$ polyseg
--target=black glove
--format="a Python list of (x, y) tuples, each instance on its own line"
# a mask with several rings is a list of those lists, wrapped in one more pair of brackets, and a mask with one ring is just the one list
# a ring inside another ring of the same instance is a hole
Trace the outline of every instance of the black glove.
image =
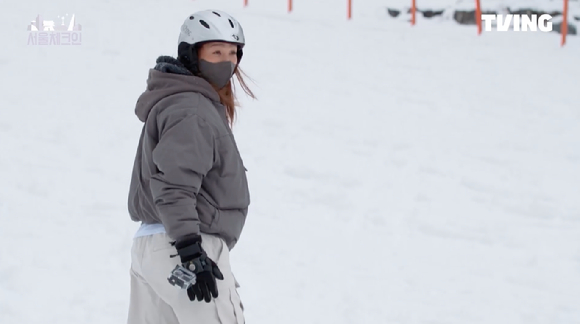
[(196, 274), (196, 283), (187, 290), (188, 297), (192, 302), (196, 299), (200, 301), (204, 300), (209, 303), (212, 296), (217, 299), (218, 293), (216, 279), (223, 280), (223, 276), (216, 263), (207, 256), (201, 245), (202, 240), (200, 235), (193, 235), (174, 243), (183, 266)]

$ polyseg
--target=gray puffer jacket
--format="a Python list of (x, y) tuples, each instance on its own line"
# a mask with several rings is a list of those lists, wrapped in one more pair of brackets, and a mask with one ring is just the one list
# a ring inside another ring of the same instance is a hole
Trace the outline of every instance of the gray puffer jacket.
[(148, 224), (162, 223), (169, 237), (178, 240), (189, 234), (200, 233), (216, 234), (224, 239), (231, 250), (237, 242), (244, 226), (250, 200), (245, 168), (226, 118), (226, 109), (220, 102), (219, 95), (206, 80), (192, 75), (178, 60), (165, 56), (157, 58), (157, 66), (149, 71), (146, 90), (137, 101), (135, 113), (144, 124), (135, 160), (130, 187), (128, 205), (131, 219)]

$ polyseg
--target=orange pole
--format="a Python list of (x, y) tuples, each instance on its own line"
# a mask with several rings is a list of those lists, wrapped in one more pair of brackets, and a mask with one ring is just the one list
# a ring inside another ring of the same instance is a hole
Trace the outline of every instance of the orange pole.
[(293, 8), (293, 2), (292, 0), (288, 0), (288, 12), (291, 12)]
[(561, 30), (562, 35), (561, 46), (564, 46), (566, 42), (567, 29), (568, 13), (568, 0), (564, 0), (563, 20)]
[(480, 35), (482, 31), (482, 27), (481, 12), (480, 0), (476, 0), (476, 9), (475, 13), (476, 17), (476, 21), (478, 30), (478, 35)]
[(244, 7), (247, 7), (248, 5), (248, 0), (244, 0)]
[(347, 18), (350, 20), (352, 17), (352, 0), (348, 0), (347, 14)]
[(412, 0), (411, 15), (412, 13), (411, 24), (411, 25), (415, 25), (416, 19), (415, 20), (416, 10), (416, 0)]

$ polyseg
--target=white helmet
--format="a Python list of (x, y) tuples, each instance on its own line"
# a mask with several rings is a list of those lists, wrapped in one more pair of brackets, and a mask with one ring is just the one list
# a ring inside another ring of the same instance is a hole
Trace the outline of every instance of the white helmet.
[(183, 42), (192, 45), (203, 42), (212, 41), (222, 41), (236, 44), (242, 49), (245, 44), (245, 39), (242, 27), (237, 20), (225, 12), (217, 10), (203, 10), (195, 13), (189, 16), (184, 22), (182, 26), (178, 41), (178, 46)]

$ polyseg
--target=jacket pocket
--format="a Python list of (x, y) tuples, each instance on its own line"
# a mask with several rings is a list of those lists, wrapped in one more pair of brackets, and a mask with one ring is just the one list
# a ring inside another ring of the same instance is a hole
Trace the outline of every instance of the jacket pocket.
[(200, 192), (198, 195), (198, 199), (197, 206), (198, 216), (201, 222), (208, 226), (208, 227), (213, 228), (219, 223), (220, 215), (220, 211), (216, 204)]

